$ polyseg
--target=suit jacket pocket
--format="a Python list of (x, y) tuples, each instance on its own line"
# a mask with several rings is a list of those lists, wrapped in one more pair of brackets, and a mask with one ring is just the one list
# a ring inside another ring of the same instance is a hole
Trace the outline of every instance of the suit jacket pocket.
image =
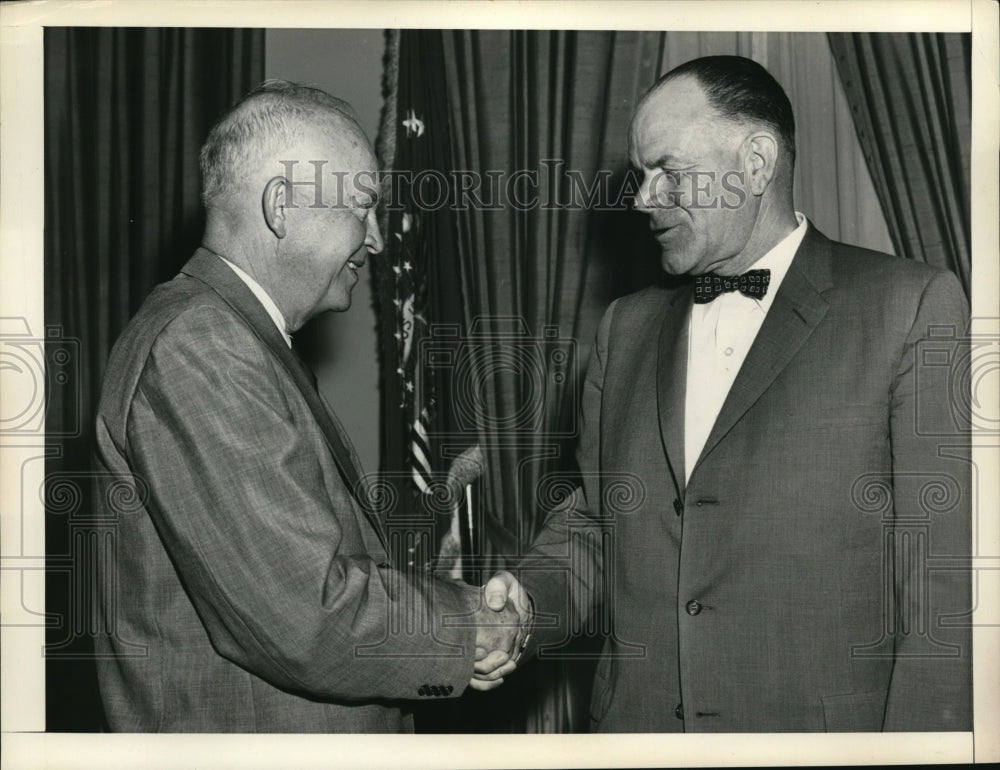
[(877, 732), (882, 730), (887, 698), (887, 690), (882, 690), (822, 697), (824, 712), (825, 726), (826, 732)]
[(600, 723), (606, 714), (613, 695), (615, 679), (615, 670), (614, 661), (609, 650), (606, 646), (596, 669), (590, 706), (591, 726), (592, 731), (597, 732)]

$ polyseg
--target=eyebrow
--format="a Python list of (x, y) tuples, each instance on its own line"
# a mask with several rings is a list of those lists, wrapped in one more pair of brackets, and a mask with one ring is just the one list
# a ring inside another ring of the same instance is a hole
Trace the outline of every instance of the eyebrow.
[(689, 162), (684, 160), (679, 156), (670, 153), (666, 153), (658, 158), (647, 166), (651, 168), (660, 168), (675, 165), (678, 163), (685, 164)]
[[(634, 162), (631, 152), (628, 162), (630, 167), (638, 171), (644, 168), (667, 168), (678, 164), (685, 165), (693, 165), (694, 161), (689, 159), (685, 160), (680, 156), (667, 152), (654, 160), (649, 162), (643, 162), (641, 158), (637, 158), (639, 163)], [(639, 154), (635, 153), (636, 157)]]

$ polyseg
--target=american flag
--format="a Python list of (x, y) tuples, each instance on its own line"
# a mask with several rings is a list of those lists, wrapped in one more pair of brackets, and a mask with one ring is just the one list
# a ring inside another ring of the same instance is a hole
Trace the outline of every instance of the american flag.
[(433, 418), (434, 395), (432, 378), (426, 377), (418, 353), (420, 340), (428, 333), (427, 310), (427, 293), (426, 246), (420, 239), (421, 215), (407, 206), (398, 220), (400, 228), (392, 234), (397, 241), (398, 248), (389, 250), (395, 281), (395, 295), (393, 301), (396, 313), (395, 333), (398, 365), (395, 373), (400, 380), (400, 408), (409, 431), (406, 459), (411, 480), (418, 493), (427, 493), (432, 479), (433, 469), (431, 448), (427, 431)]

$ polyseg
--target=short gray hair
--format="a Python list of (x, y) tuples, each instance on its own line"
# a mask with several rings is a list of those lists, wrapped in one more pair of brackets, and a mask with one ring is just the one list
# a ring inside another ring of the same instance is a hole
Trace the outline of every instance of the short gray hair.
[(310, 126), (320, 125), (324, 119), (339, 118), (363, 133), (353, 110), (349, 104), (319, 89), (283, 80), (268, 79), (239, 100), (212, 128), (200, 152), (199, 160), (202, 177), (202, 200), (207, 208), (234, 191), (240, 177), (262, 160), (302, 137)]

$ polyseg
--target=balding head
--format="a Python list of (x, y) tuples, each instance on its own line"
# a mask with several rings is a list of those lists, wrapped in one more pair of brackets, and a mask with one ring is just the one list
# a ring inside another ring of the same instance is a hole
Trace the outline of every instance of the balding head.
[(211, 130), (199, 156), (203, 183), (202, 199), (207, 209), (228, 207), (228, 201), (240, 191), (245, 190), (256, 196), (259, 190), (260, 177), (267, 178), (280, 170), (279, 159), (290, 158), (289, 151), (307, 144), (314, 144), (320, 138), (338, 143), (357, 144), (359, 138), (366, 143), (363, 132), (349, 104), (318, 89), (281, 80), (267, 80), (240, 100)]
[(741, 56), (706, 56), (683, 63), (661, 77), (647, 92), (638, 105), (637, 112), (645, 102), (656, 99), (667, 85), (679, 79), (690, 78), (699, 85), (708, 103), (718, 117), (742, 127), (766, 128), (774, 133), (780, 144), (782, 153), (790, 169), (794, 166), (795, 146), (795, 123), (791, 104), (783, 88), (765, 68), (755, 61)]

